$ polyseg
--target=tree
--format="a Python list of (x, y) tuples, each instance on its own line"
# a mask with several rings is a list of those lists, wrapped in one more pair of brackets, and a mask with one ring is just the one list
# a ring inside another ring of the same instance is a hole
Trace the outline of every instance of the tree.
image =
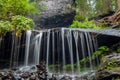
[(18, 0), (20, 1), (16, 0), (0, 0), (0, 20), (10, 20), (12, 16), (17, 15), (27, 15), (34, 14), (34, 12), (38, 13), (39, 11), (36, 7), (36, 2), (34, 1), (35, 2), (31, 2), (28, 0)]
[(112, 11), (112, 7), (111, 0), (97, 0), (96, 2), (96, 6), (95, 7), (98, 15), (104, 14), (110, 11)]
[(77, 5), (76, 9), (77, 13), (77, 15), (84, 17), (82, 18), (88, 17), (92, 17), (96, 15), (101, 15), (109, 12), (110, 11), (116, 10), (114, 9), (115, 7), (115, 0), (76, 0)]
[(77, 4), (76, 8), (76, 12), (77, 14), (80, 18), (84, 18), (88, 16), (89, 16), (89, 14), (91, 10), (90, 4), (88, 4), (88, 0), (76, 0), (76, 4)]
[(28, 0), (18, 0), (20, 1), (16, 0), (0, 0), (0, 36), (3, 35), (4, 35), (9, 31), (13, 30), (15, 31), (17, 36), (19, 37), (21, 36), (21, 32), (24, 31), (28, 30), (33, 29), (34, 24), (33, 20), (25, 17), (25, 16), (37, 13), (38, 15), (40, 11), (39, 10), (36, 6), (36, 2), (35, 1), (31, 2)]

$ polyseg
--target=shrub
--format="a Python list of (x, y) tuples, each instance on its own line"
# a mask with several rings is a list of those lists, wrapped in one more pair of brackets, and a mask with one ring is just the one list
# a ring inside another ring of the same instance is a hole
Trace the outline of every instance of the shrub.
[(82, 22), (77, 21), (73, 21), (73, 24), (69, 27), (74, 28), (88, 28), (101, 29), (102, 27), (103, 26), (99, 26), (95, 24), (94, 20), (89, 21), (87, 18)]
[(10, 31), (14, 30), (13, 25), (8, 21), (0, 21), (0, 34), (1, 36), (4, 35), (9, 31)]
[(0, 20), (10, 20), (11, 17), (17, 15), (25, 15), (23, 16), (32, 14), (36, 13), (40, 13), (39, 9), (36, 7), (36, 2), (35, 1), (31, 2), (29, 1), (31, 0), (18, 0), (20, 1), (16, 0), (0, 0)]
[[(93, 60), (94, 60), (98, 57), (102, 58), (103, 57), (106, 55), (107, 55), (107, 54), (110, 49), (106, 46), (102, 46), (100, 47), (99, 47), (97, 51), (94, 52), (91, 58)], [(83, 63), (90, 62), (90, 58), (89, 57), (85, 57), (87, 58), (82, 58), (84, 59), (80, 60), (80, 64), (83, 65)]]
[(17, 15), (18, 16), (13, 16), (12, 21), (13, 22), (11, 22), (14, 27), (15, 32), (16, 30), (16, 35), (19, 36), (20, 36), (22, 31), (31, 30), (33, 29), (34, 23), (32, 19), (27, 18), (23, 16)]

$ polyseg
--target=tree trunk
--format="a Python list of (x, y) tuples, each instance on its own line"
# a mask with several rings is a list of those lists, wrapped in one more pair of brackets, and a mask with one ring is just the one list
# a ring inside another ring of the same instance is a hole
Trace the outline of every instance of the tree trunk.
[(120, 0), (117, 0), (117, 8), (120, 9)]

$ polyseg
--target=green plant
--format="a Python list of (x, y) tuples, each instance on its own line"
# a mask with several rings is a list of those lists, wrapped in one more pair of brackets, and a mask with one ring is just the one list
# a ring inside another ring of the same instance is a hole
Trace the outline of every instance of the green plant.
[(95, 59), (97, 57), (102, 57), (106, 55), (107, 55), (107, 54), (110, 49), (106, 46), (102, 46), (98, 48), (98, 50), (93, 53), (92, 59)]
[(8, 21), (0, 21), (0, 34), (1, 36), (4, 35), (9, 31), (10, 31), (14, 30), (13, 25)]
[(101, 29), (101, 26), (97, 26), (94, 22), (94, 20), (89, 21), (87, 17), (83, 22), (75, 21), (73, 21), (73, 24), (69, 27), (74, 28), (93, 28), (99, 30), (97, 29)]
[(117, 48), (117, 52), (120, 53), (120, 48)]
[(20, 1), (14, 0), (0, 0), (0, 20), (10, 20), (12, 16), (19, 15), (25, 15), (23, 16), (33, 14), (37, 13), (38, 15), (40, 12), (38, 8), (36, 6), (36, 2), (33, 0), (33, 2), (30, 2), (30, 0), (18, 0)]
[[(109, 50), (110, 49), (106, 46), (102, 46), (100, 47), (99, 47), (97, 51), (94, 52), (91, 58), (93, 60), (94, 60), (98, 57), (102, 58), (103, 56), (107, 55), (107, 54)], [(87, 58), (82, 58), (84, 59), (80, 60), (80, 64), (83, 65), (83, 63), (90, 62), (90, 58), (89, 57), (85, 57)]]
[(62, 67), (66, 70), (70, 70), (72, 66), (71, 64), (68, 64)]
[(50, 70), (51, 69), (54, 69), (59, 66), (57, 64), (53, 64), (48, 66)]
[(13, 22), (11, 22), (14, 27), (15, 32), (16, 30), (16, 35), (19, 36), (20, 36), (22, 31), (31, 30), (33, 29), (34, 23), (32, 19), (27, 18), (23, 16), (17, 15), (18, 16), (13, 16), (12, 21)]
[(76, 21), (80, 21), (84, 19), (84, 17), (79, 15), (75, 15), (74, 21), (75, 20)]
[(87, 58), (82, 58), (84, 59), (80, 60), (80, 64), (83, 65), (83, 63), (88, 62), (90, 61), (89, 57), (85, 57)]
[(119, 66), (118, 62), (116, 58), (109, 58), (103, 57), (101, 60), (101, 65), (100, 63), (101, 69), (102, 70), (112, 70), (119, 67)]
[(120, 80), (120, 78), (112, 78), (112, 80)]
[(16, 35), (19, 36), (21, 36), (21, 32), (23, 31), (30, 30), (33, 28), (34, 24), (33, 20), (28, 18), (24, 17), (25, 16), (36, 14), (40, 14), (40, 11), (37, 7), (36, 1), (34, 0), (30, 1), (32, 0), (19, 0), (21, 1), (13, 0), (0, 0), (0, 21), (1, 19), (0, 24), (0, 35), (2, 35), (6, 33), (7, 32), (14, 30), (16, 31)]
[(120, 66), (116, 63), (114, 63), (118, 60), (114, 59), (109, 60), (106, 62), (109, 62), (105, 65), (107, 65), (106, 70), (110, 70), (114, 68)]

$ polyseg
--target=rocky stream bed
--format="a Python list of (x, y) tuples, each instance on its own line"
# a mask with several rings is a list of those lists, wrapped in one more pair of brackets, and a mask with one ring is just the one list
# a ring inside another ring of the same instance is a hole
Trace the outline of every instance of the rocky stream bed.
[(18, 69), (16, 68), (8, 69), (4, 69), (0, 70), (0, 80), (113, 80), (113, 79), (115, 80), (119, 78), (120, 78), (120, 54), (118, 53), (115, 53), (108, 55), (104, 57), (101, 61), (101, 63), (97, 70), (96, 71), (92, 71), (85, 74), (81, 76), (69, 75), (65, 74), (67, 75), (60, 75), (52, 73), (47, 72), (46, 67), (46, 66), (45, 62), (42, 62), (38, 65), (30, 66), (22, 67)]
[(23, 67), (19, 69), (15, 68), (11, 69), (5, 69), (0, 71), (0, 80), (90, 80), (87, 75), (89, 75), (92, 73), (87, 74), (85, 77), (85, 75), (80, 77), (76, 76), (72, 77), (74, 76), (69, 75), (65, 74), (67, 75), (61, 75), (50, 73), (47, 72), (45, 63), (41, 62), (43, 63), (41, 63), (38, 65), (33, 66), (29, 66)]

